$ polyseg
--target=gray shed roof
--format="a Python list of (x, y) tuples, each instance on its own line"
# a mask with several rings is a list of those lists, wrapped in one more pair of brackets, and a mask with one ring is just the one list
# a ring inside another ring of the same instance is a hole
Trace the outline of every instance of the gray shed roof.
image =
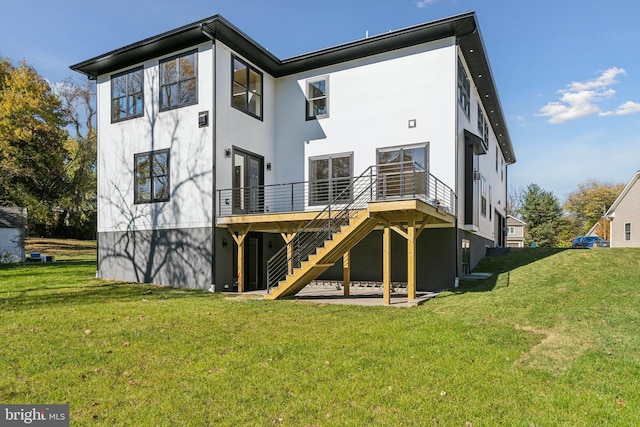
[(27, 224), (27, 212), (26, 208), (4, 207), (0, 206), (0, 228), (26, 228)]
[(71, 66), (70, 68), (93, 78), (164, 55), (211, 40), (219, 40), (241, 54), (275, 78), (408, 47), (449, 37), (456, 37), (488, 114), (490, 122), (507, 163), (514, 163), (516, 159), (482, 39), (474, 11), (366, 38), (282, 60), (275, 56), (220, 15), (213, 16), (129, 45)]

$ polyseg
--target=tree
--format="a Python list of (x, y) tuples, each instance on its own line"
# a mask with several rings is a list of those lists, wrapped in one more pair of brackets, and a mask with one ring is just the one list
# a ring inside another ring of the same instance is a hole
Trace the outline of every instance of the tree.
[(572, 236), (584, 235), (596, 224), (600, 224), (596, 229), (596, 234), (603, 238), (607, 227), (603, 227), (603, 218), (604, 214), (613, 203), (624, 187), (624, 184), (616, 184), (602, 183), (596, 180), (590, 180), (584, 183), (579, 184), (578, 189), (570, 194), (564, 204), (564, 209), (575, 225)]
[(510, 187), (507, 193), (507, 215), (510, 215), (514, 217), (519, 217), (522, 207), (526, 193), (525, 190), (520, 187), (509, 186)]
[(97, 156), (96, 145), (96, 133), (94, 123), (96, 113), (94, 108), (95, 90), (95, 83), (89, 80), (83, 85), (78, 85), (70, 79), (57, 85), (57, 92), (62, 104), (62, 110), (73, 132), (73, 136), (69, 136), (64, 143), (67, 154), (65, 165), (65, 187), (59, 202), (59, 212), (57, 218), (59, 234), (90, 238), (95, 235), (96, 221), (96, 160)]
[(527, 188), (521, 210), (522, 216), (527, 225), (527, 230), (531, 236), (532, 240), (540, 247), (553, 247), (557, 245), (559, 229), (562, 223), (562, 211), (558, 199), (552, 192), (541, 189), (537, 184), (530, 184)]
[(24, 207), (28, 209), (29, 217), (37, 221), (45, 221), (51, 218), (64, 185), (64, 165), (66, 153), (63, 142), (66, 138), (65, 120), (59, 99), (53, 92), (47, 81), (43, 78), (30, 66), (23, 61), (16, 67), (6, 58), (0, 57), (0, 204)]

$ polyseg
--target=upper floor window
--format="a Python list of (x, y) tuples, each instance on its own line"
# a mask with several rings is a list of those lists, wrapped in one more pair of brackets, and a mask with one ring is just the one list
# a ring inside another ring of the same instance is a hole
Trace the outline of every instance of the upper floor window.
[(262, 120), (262, 112), (263, 74), (256, 69), (237, 57), (232, 57), (232, 106), (237, 109)]
[(515, 227), (511, 226), (509, 226), (508, 229), (508, 234), (513, 235), (511, 234), (515, 234)]
[(315, 157), (309, 159), (309, 179), (310, 183), (309, 196), (309, 205), (328, 204), (339, 196), (338, 201), (346, 202), (350, 200), (351, 196), (351, 192), (346, 190), (350, 184), (353, 173), (353, 153), (339, 154)]
[(631, 223), (625, 223), (625, 241), (630, 241), (631, 239)]
[(111, 89), (112, 109), (111, 114), (112, 122), (143, 116), (143, 80), (143, 68), (139, 68), (112, 76), (111, 81)]
[(167, 110), (197, 103), (197, 74), (196, 51), (190, 52), (160, 61), (160, 111)]
[(306, 119), (309, 120), (325, 118), (329, 116), (329, 108), (328, 104), (329, 92), (329, 77), (323, 77), (318, 79), (308, 80), (306, 82)]
[(479, 135), (483, 137), (484, 139), (485, 125), (485, 120), (483, 112), (480, 103), (477, 104), (478, 129)]
[(485, 177), (481, 175), (480, 178), (480, 209), (481, 215), (486, 217), (487, 213), (487, 182)]
[(135, 172), (134, 177), (134, 193), (135, 203), (145, 203), (166, 201), (169, 200), (170, 189), (169, 184), (169, 149), (150, 152), (135, 154), (134, 159)]
[(458, 89), (457, 93), (458, 97), (458, 101), (468, 119), (470, 116), (470, 82), (467, 75), (466, 71), (460, 59), (458, 59), (458, 77), (457, 75), (458, 83)]

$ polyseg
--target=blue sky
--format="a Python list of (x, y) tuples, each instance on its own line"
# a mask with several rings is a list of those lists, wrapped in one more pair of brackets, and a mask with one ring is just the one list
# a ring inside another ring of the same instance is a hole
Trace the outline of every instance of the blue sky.
[(22, 0), (5, 2), (0, 15), (0, 54), (15, 61), (24, 59), (52, 83), (71, 77), (81, 80), (68, 66), (154, 35), (220, 13), (278, 57), (284, 58), (363, 38), (367, 32), (374, 35), (472, 10), (476, 12), (518, 161), (509, 170), (510, 187), (523, 188), (532, 182), (552, 191), (562, 200), (580, 184), (592, 179), (613, 183), (626, 183), (640, 167), (640, 27), (640, 2), (625, 0), (596, 1), (592, 0), (375, 0), (327, 0), (317, 3), (294, 0), (259, 1), (255, 0), (156, 0), (152, 1), (120, 0), (101, 1), (91, 0)]

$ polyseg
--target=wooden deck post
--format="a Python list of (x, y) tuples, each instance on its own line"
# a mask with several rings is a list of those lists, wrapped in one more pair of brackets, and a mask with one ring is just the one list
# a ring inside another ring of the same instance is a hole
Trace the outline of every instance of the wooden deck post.
[(237, 277), (238, 283), (238, 293), (243, 293), (245, 280), (244, 273), (244, 245), (245, 239), (252, 225), (249, 225), (239, 232), (235, 232), (229, 228), (229, 232), (236, 243), (238, 248), (237, 253), (237, 269), (238, 273)]
[(293, 247), (289, 244), (293, 239), (297, 233), (292, 233), (280, 232), (282, 238), (283, 238), (284, 242), (287, 247), (287, 274), (293, 274), (294, 265), (293, 254)]
[(350, 294), (350, 251), (347, 251), (343, 256), (343, 286), (344, 296), (349, 296)]
[(407, 278), (408, 282), (407, 286), (408, 302), (410, 302), (416, 298), (416, 231), (415, 222), (411, 221), (408, 225), (407, 252)]
[(391, 235), (391, 231), (389, 227), (385, 225), (383, 235), (383, 299), (385, 305), (390, 305), (391, 301)]

